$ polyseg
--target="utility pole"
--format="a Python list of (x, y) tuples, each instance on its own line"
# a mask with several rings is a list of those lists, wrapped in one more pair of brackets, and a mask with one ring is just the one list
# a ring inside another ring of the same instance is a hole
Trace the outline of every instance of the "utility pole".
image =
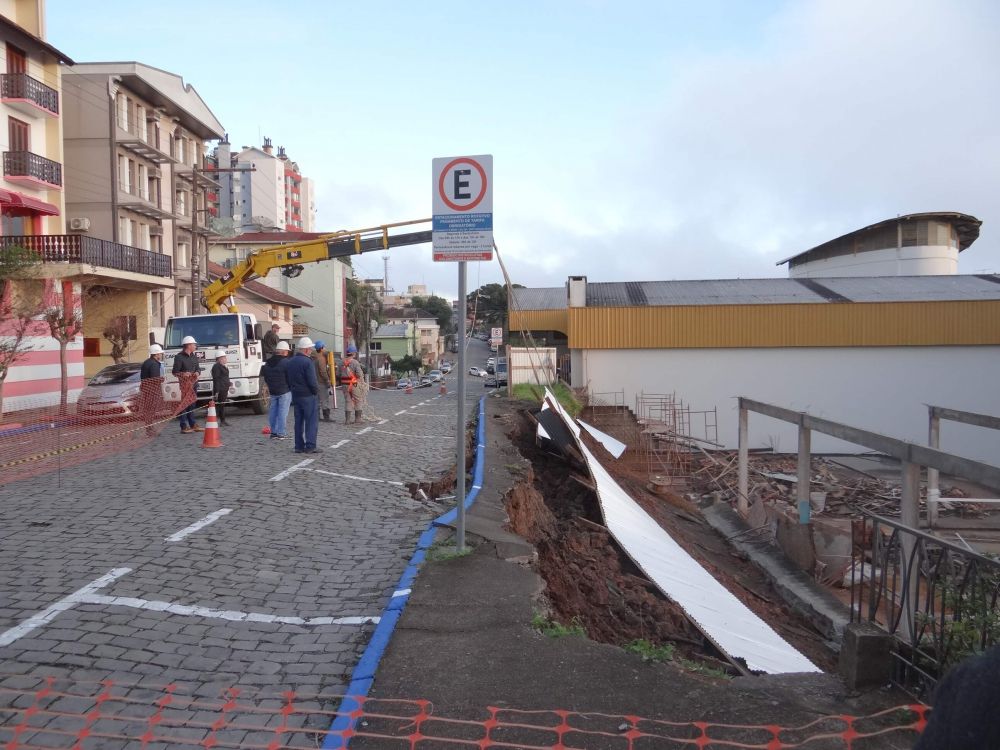
[[(198, 232), (198, 216), (200, 211), (208, 211), (207, 205), (204, 209), (198, 209), (199, 179), (207, 173), (223, 173), (252, 172), (256, 171), (256, 167), (242, 168), (215, 168), (209, 169), (202, 167), (192, 166), (191, 178), (192, 182), (192, 213), (191, 232), (192, 238), (191, 261), (191, 314), (195, 314), (195, 300), (200, 301), (201, 276), (200, 269), (201, 262)], [(212, 181), (214, 185), (221, 187), (218, 182)]]

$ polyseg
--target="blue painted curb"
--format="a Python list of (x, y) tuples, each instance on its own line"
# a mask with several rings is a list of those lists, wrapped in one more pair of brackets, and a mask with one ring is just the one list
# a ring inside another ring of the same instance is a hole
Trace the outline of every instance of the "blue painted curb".
[[(352, 673), (351, 680), (322, 746), (322, 750), (343, 750), (348, 747), (350, 736), (344, 737), (344, 732), (353, 732), (358, 719), (351, 714), (360, 708), (363, 698), (367, 696), (382, 657), (410, 595), (412, 585), (440, 526), (453, 524), (457, 516), (457, 509), (453, 508), (430, 522), (418, 540), (416, 548), (399, 580), (394, 593), (387, 604), (366, 648)], [(464, 500), (464, 506), (467, 510), (476, 499), (483, 483), (485, 456), (485, 396), (479, 400), (476, 454), (473, 471), (473, 483)]]

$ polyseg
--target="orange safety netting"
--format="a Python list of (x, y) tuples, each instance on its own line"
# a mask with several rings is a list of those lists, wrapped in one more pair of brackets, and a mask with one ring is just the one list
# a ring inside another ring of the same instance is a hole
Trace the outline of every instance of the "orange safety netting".
[(4, 413), (0, 422), (0, 485), (70, 468), (92, 460), (140, 447), (154, 437), (174, 418), (194, 401), (194, 393), (189, 393), (180, 401), (164, 402), (158, 384), (153, 388), (143, 388), (136, 394), (103, 402), (91, 401), (60, 405), (32, 406)]
[[(204, 694), (193, 694), (174, 684), (156, 686), (105, 681), (91, 682), (9, 675), (0, 679), (0, 746), (7, 750), (33, 750), (37, 748), (152, 748), (156, 747), (293, 749), (314, 750), (332, 739), (330, 729), (343, 695), (256, 691), (234, 686)], [(362, 748), (481, 748), (640, 750), (659, 748), (735, 748), (771, 750), (786, 748), (872, 748), (889, 735), (911, 742), (923, 729), (930, 709), (922, 705), (903, 705), (865, 716), (830, 715), (796, 726), (728, 724), (698, 721), (681, 722), (647, 719), (637, 716), (488, 707), (475, 720), (437, 714), (429, 701), (356, 698), (352, 728), (335, 734), (338, 740)]]

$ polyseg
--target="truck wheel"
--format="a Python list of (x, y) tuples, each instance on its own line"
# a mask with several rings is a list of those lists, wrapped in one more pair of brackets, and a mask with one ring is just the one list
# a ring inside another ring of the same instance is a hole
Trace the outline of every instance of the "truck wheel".
[(266, 384), (262, 381), (260, 385), (258, 396), (252, 398), (250, 403), (253, 414), (260, 415), (267, 413), (269, 409), (270, 396)]

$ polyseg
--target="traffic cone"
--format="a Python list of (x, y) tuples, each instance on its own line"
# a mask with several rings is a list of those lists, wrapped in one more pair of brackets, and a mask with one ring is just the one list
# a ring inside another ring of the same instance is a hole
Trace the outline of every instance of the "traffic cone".
[(413, 391), (413, 389), (412, 385), (408, 385), (405, 390), (404, 392), (409, 395), (412, 395)]
[(216, 420), (216, 413), (214, 400), (209, 402), (204, 431), (204, 438), (202, 448), (215, 448), (224, 446), (220, 441), (218, 424)]
[(261, 429), (261, 434), (265, 435), (269, 435), (271, 432), (270, 428), (267, 424)]
[(440, 386), (439, 391), (440, 395), (446, 395), (447, 393), (447, 387), (446, 385), (443, 381)]

